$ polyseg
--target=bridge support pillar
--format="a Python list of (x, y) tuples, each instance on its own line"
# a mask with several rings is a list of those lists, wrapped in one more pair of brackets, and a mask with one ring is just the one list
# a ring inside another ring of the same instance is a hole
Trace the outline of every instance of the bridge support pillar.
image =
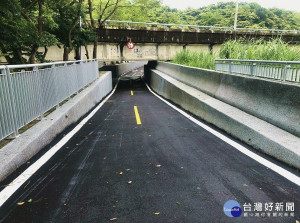
[(213, 54), (213, 50), (214, 44), (209, 44), (209, 48), (210, 54)]
[(157, 45), (156, 43), (156, 55), (158, 61), (159, 59), (159, 44), (160, 46), (159, 42)]
[(103, 46), (103, 58), (108, 58), (108, 45), (106, 44), (104, 45)]

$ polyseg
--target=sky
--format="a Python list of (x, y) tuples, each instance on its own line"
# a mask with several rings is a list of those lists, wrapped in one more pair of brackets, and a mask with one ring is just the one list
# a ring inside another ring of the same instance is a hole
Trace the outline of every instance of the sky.
[[(291, 10), (300, 12), (300, 0), (237, 0), (240, 2), (255, 2), (266, 8), (272, 8), (274, 7), (287, 10)], [(169, 6), (172, 8), (182, 9), (186, 9), (188, 7), (194, 8), (198, 8), (212, 4), (216, 4), (218, 2), (223, 2), (236, 1), (234, 0), (186, 0), (182, 1), (176, 0), (163, 0), (164, 4)]]

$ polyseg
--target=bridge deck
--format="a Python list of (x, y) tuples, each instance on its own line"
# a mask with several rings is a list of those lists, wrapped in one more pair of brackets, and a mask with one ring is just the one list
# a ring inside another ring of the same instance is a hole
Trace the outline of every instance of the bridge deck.
[[(150, 93), (142, 81), (122, 81), (113, 95), (86, 125), (45, 165), (2, 207), (0, 218), (5, 222), (109, 222), (113, 220), (120, 222), (232, 222), (232, 218), (225, 216), (223, 212), (223, 206), (226, 201), (233, 200), (243, 203), (266, 202), (295, 202), (296, 208), (300, 203), (300, 191), (298, 186), (294, 184), (241, 153), (215, 136), (196, 125)], [(275, 218), (257, 219), (244, 217), (244, 222), (295, 222), (295, 218)], [(133, 106), (137, 106), (142, 125), (137, 125)], [(26, 201), (22, 206), (16, 204), (21, 201)]]

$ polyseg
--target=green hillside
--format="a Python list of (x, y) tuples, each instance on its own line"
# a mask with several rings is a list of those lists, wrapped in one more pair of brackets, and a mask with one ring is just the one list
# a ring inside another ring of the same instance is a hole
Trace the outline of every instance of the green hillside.
[[(178, 10), (162, 5), (159, 1), (155, 0), (148, 1), (142, 0), (137, 0), (135, 1), (124, 1), (122, 4), (126, 7), (119, 8), (117, 12), (111, 19), (122, 20), (168, 23), (191, 24), (214, 26), (223, 26), (232, 27), (234, 22), (235, 2), (220, 3), (197, 9)], [(300, 13), (275, 8), (269, 9), (264, 8), (256, 3), (239, 3), (238, 27), (245, 28), (257, 28), (280, 29), (300, 29)], [(145, 7), (138, 7), (138, 5), (144, 5), (142, 4), (148, 5)]]

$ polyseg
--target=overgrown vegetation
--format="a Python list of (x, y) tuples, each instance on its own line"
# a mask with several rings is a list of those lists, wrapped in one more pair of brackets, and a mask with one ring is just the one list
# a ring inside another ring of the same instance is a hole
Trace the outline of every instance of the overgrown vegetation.
[(216, 58), (215, 54), (212, 54), (209, 52), (204, 51), (196, 52), (188, 50), (184, 50), (177, 53), (177, 54), (173, 60), (172, 62), (175, 63), (194, 67), (198, 67), (208, 69), (214, 69), (215, 67), (215, 58)]
[(233, 40), (229, 41), (222, 45), (221, 49), (219, 53), (218, 58), (227, 59), (232, 59), (255, 60), (264, 60), (287, 61), (300, 61), (300, 47), (294, 46), (289, 45), (280, 39), (275, 39), (270, 41), (258, 40), (252, 40), (248, 41), (240, 40)]
[(223, 59), (231, 59), (254, 60), (264, 60), (287, 61), (300, 61), (300, 46), (291, 46), (284, 42), (280, 39), (275, 39), (270, 41), (258, 40), (231, 40), (223, 44), (220, 50), (217, 54), (212, 54), (209, 52), (192, 52), (188, 50), (183, 50), (177, 54), (172, 62), (175, 63), (189, 66), (198, 67), (209, 69), (215, 69), (214, 61), (216, 58)]

